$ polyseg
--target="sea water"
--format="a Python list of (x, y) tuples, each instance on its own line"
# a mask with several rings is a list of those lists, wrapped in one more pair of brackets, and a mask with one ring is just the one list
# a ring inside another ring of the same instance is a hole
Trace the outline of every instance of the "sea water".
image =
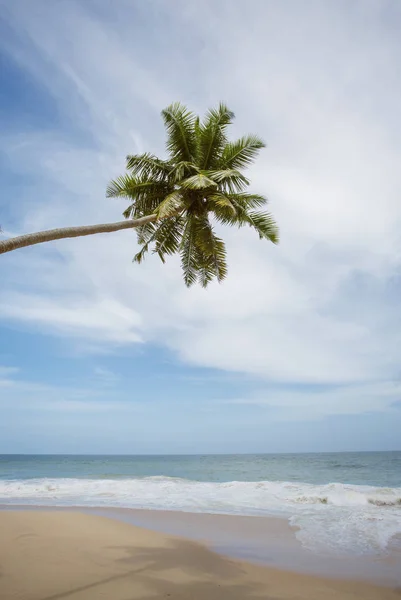
[(401, 452), (360, 453), (167, 456), (52, 456), (0, 455), (0, 505), (17, 505), (138, 508), (206, 513), (284, 517), (297, 527), (297, 536), (304, 547), (319, 553), (343, 555), (382, 555), (398, 545), (401, 538)]

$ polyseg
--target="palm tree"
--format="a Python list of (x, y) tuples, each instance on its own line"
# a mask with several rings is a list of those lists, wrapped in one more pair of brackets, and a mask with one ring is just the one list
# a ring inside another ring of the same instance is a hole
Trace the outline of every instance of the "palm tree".
[(125, 221), (90, 226), (70, 227), (29, 234), (0, 241), (0, 254), (19, 248), (57, 239), (82, 236), (137, 227), (138, 244), (142, 247), (133, 259), (140, 264), (150, 248), (164, 262), (167, 255), (180, 254), (184, 280), (188, 287), (198, 281), (204, 288), (215, 278), (221, 282), (227, 274), (225, 243), (215, 234), (215, 224), (243, 227), (247, 225), (256, 230), (260, 238), (278, 243), (278, 229), (271, 215), (257, 210), (268, 202), (264, 196), (247, 192), (249, 182), (242, 171), (252, 163), (264, 145), (263, 141), (255, 135), (245, 136), (235, 141), (228, 141), (227, 128), (233, 122), (234, 114), (223, 104), (208, 111), (203, 121), (180, 103), (174, 103), (161, 112), (167, 132), (167, 147), (168, 157), (165, 161), (149, 153), (127, 156), (127, 172), (110, 183), (107, 189), (107, 197), (128, 198), (130, 203), (124, 213)]

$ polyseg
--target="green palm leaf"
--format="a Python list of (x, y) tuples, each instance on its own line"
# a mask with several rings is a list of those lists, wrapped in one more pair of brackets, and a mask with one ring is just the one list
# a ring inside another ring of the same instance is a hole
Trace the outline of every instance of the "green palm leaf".
[(180, 247), (181, 265), (185, 284), (189, 287), (197, 282), (199, 265), (197, 257), (195, 238), (196, 234), (194, 224), (194, 217), (188, 218), (187, 223), (183, 232)]
[(199, 128), (199, 163), (202, 169), (209, 169), (214, 167), (227, 141), (225, 133), (227, 126), (231, 124), (234, 118), (234, 114), (225, 104), (221, 103), (217, 109), (210, 109), (207, 113), (203, 123)]
[(216, 193), (208, 197), (208, 202), (213, 206), (215, 210), (223, 209), (224, 210), (228, 210), (232, 217), (235, 218), (237, 211), (233, 203), (228, 196), (220, 193)]
[(165, 263), (165, 255), (172, 255), (178, 252), (181, 241), (183, 229), (183, 221), (181, 217), (177, 217), (173, 219), (165, 220), (158, 229), (155, 241), (155, 247), (152, 253), (157, 253), (162, 262)]
[(208, 171), (208, 176), (216, 182), (222, 185), (223, 189), (225, 189), (230, 193), (234, 193), (239, 192), (246, 188), (249, 184), (249, 180), (241, 173), (236, 169), (224, 169), (222, 170)]
[(161, 160), (149, 153), (145, 153), (140, 155), (128, 155), (126, 159), (126, 166), (127, 170), (131, 171), (131, 175), (148, 179), (165, 179), (169, 176), (172, 166), (166, 161)]
[(124, 211), (123, 215), (127, 218), (136, 218), (147, 215), (153, 214), (160, 204), (174, 189), (173, 185), (166, 182), (155, 179), (147, 179), (133, 176), (128, 174), (111, 181), (107, 189), (107, 197), (112, 197), (129, 198), (134, 202)]
[(134, 255), (133, 262), (140, 264), (142, 263), (149, 248), (149, 244), (144, 244), (140, 251)]
[(170, 174), (174, 182), (174, 183), (178, 183), (190, 175), (200, 171), (196, 164), (188, 161), (180, 161), (172, 167)]
[(167, 255), (179, 254), (185, 283), (189, 287), (198, 281), (204, 288), (214, 279), (221, 281), (227, 276), (226, 250), (223, 240), (216, 235), (209, 219), (210, 215), (222, 225), (241, 227), (247, 225), (254, 229), (261, 239), (267, 239), (274, 243), (278, 242), (278, 229), (271, 214), (256, 211), (266, 205), (267, 199), (262, 195), (248, 192), (249, 181), (242, 171), (254, 161), (264, 144), (260, 138), (253, 135), (245, 136), (233, 142), (227, 139), (227, 130), (234, 118), (233, 113), (223, 104), (208, 111), (203, 121), (178, 102), (163, 110), (162, 114), (167, 133), (167, 158), (162, 160), (150, 153), (127, 156), (128, 173), (112, 181), (107, 188), (107, 196), (129, 198), (130, 204), (123, 213), (126, 218), (134, 218), (152, 214), (154, 220), (137, 228), (138, 240), (141, 247), (134, 260), (141, 263), (148, 251), (156, 253), (164, 263)]
[(197, 219), (195, 227), (195, 238), (196, 244), (203, 256), (207, 258), (208, 263), (213, 269), (218, 281), (220, 282), (225, 278), (227, 274), (226, 251), (224, 242), (216, 236), (210, 223), (206, 215), (203, 219)]
[(240, 193), (234, 194), (228, 194), (228, 198), (247, 209), (259, 208), (267, 204), (268, 201), (266, 197), (261, 195), (256, 194)]
[(182, 187), (191, 190), (200, 190), (210, 188), (210, 187), (215, 188), (217, 187), (217, 183), (212, 179), (203, 174), (204, 173), (199, 173), (185, 179), (180, 183)]
[(157, 193), (161, 200), (165, 194), (172, 190), (171, 186), (166, 182), (156, 180), (152, 178), (148, 179), (135, 177), (127, 174), (127, 175), (118, 177), (118, 178), (110, 182), (106, 193), (107, 197), (125, 197), (135, 200), (143, 198), (146, 199), (151, 195)]
[(154, 235), (158, 228), (156, 224), (151, 222), (141, 226), (137, 230), (137, 238), (138, 244), (143, 245), (149, 244), (153, 240)]
[(261, 149), (265, 147), (265, 143), (257, 136), (253, 135), (247, 135), (234, 142), (227, 143), (222, 154), (222, 165), (224, 168), (235, 169), (242, 169), (250, 166), (254, 161)]
[(273, 218), (269, 213), (247, 212), (245, 219), (247, 223), (251, 226), (258, 232), (260, 239), (264, 238), (269, 240), (274, 243), (277, 244), (279, 240), (278, 233), (278, 229), (276, 224)]
[(216, 278), (216, 274), (214, 266), (211, 262), (208, 256), (206, 256), (198, 247), (196, 250), (196, 258), (198, 266), (198, 275), (197, 280), (203, 288), (206, 288), (210, 282), (211, 282)]
[(189, 161), (193, 162), (196, 154), (195, 122), (196, 118), (194, 114), (189, 111), (186, 107), (179, 103), (174, 103), (161, 112), (167, 132), (167, 149), (170, 156), (173, 161)]
[(185, 203), (185, 199), (181, 191), (176, 190), (171, 193), (160, 203), (155, 212), (160, 219), (164, 219), (169, 217), (174, 216), (179, 212), (183, 211), (186, 207)]

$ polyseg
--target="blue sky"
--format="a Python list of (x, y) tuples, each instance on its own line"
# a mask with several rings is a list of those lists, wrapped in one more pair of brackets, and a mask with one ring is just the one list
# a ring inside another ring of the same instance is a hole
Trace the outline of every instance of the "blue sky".
[(0, 260), (0, 452), (85, 452), (118, 453), (267, 452), (401, 449), (401, 301), (401, 150), (401, 61), (401, 4), (397, 1), (252, 0), (247, 3), (215, 0), (193, 1), (90, 1), (0, 0), (0, 174), (1, 178), (0, 221), (5, 236), (59, 226), (119, 220), (125, 204), (104, 198), (107, 181), (123, 171), (125, 154), (149, 150), (163, 155), (165, 138), (159, 111), (177, 99), (200, 113), (223, 99), (237, 115), (232, 136), (257, 131), (269, 144), (250, 174), (255, 191), (268, 195), (282, 233), (278, 248), (260, 242), (250, 231), (224, 231), (229, 253), (229, 279), (207, 290), (184, 288), (176, 259), (163, 266), (151, 257), (140, 267), (130, 262), (137, 248), (132, 231), (54, 243), (6, 254)]

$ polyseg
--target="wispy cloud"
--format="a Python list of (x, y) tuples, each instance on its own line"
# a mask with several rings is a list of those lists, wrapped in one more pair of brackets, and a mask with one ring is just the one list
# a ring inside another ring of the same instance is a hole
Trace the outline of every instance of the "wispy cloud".
[(282, 421), (307, 421), (320, 420), (325, 417), (337, 415), (349, 415), (369, 414), (381, 412), (392, 412), (398, 410), (397, 406), (401, 399), (401, 384), (397, 382), (386, 382), (388, 383), (367, 384), (348, 386), (340, 386), (322, 390), (318, 388), (296, 389), (272, 389), (259, 392), (249, 397), (243, 398), (236, 398), (220, 401), (222, 404), (255, 407), (269, 411), (269, 418), (271, 422)]
[(14, 375), (18, 372), (18, 368), (5, 366), (0, 365), (0, 387), (9, 387), (13, 385), (14, 383)]
[(9, 375), (13, 375), (15, 374), (20, 370), (16, 367), (4, 366), (0, 365), (0, 377), (8, 376)]
[(32, 410), (38, 413), (86, 413), (90, 414), (110, 412), (114, 414), (122, 411), (129, 414), (136, 411), (138, 406), (121, 388), (115, 387), (114, 396), (110, 398), (107, 388), (118, 382), (117, 376), (107, 369), (95, 368), (96, 382), (78, 387), (71, 385), (52, 385), (44, 381), (31, 381), (22, 373), (15, 377), (19, 370), (0, 367), (0, 387), (6, 388), (4, 394), (0, 396), (0, 406), (4, 414), (10, 409), (14, 412), (30, 413)]
[[(291, 416), (295, 400), (311, 414), (343, 414), (347, 404), (350, 413), (387, 409), (394, 393), (388, 391), (399, 371), (398, 360), (401, 337), (401, 312), (399, 304), (401, 252), (400, 153), (400, 42), (393, 24), (401, 22), (400, 8), (388, 2), (285, 2), (251, 2), (246, 15), (239, 5), (222, 1), (202, 3), (206, 18), (199, 22), (195, 2), (178, 2), (167, 9), (152, 0), (144, 5), (121, 2), (115, 5), (71, 2), (53, 4), (20, 0), (6, 10), (9, 32), (0, 43), (13, 59), (52, 97), (63, 122), (58, 131), (10, 131), (0, 145), (13, 169), (30, 175), (29, 198), (35, 201), (21, 203), (20, 230), (119, 218), (123, 205), (103, 199), (106, 181), (123, 169), (125, 153), (146, 149), (162, 152), (164, 142), (159, 110), (177, 98), (199, 111), (224, 98), (239, 116), (235, 132), (255, 130), (268, 140), (268, 149), (250, 175), (256, 189), (272, 198), (271, 209), (281, 226), (281, 245), (276, 249), (260, 242), (247, 231), (224, 231), (229, 253), (230, 277), (223, 286), (212, 286), (209, 291), (184, 289), (176, 259), (161, 267), (153, 258), (140, 267), (130, 265), (136, 247), (132, 232), (64, 242), (4, 257), (5, 281), (0, 292), (0, 316), (30, 328), (108, 351), (138, 343), (155, 343), (171, 350), (186, 364), (210, 367), (288, 384), (309, 383), (350, 385), (341, 403), (336, 403), (337, 390), (319, 396), (297, 392), (279, 397), (280, 404)], [(222, 24), (230, 36), (221, 36)]]
[(107, 386), (112, 386), (116, 384), (120, 379), (118, 374), (107, 368), (99, 366), (94, 367), (94, 373), (95, 377), (102, 385)]

